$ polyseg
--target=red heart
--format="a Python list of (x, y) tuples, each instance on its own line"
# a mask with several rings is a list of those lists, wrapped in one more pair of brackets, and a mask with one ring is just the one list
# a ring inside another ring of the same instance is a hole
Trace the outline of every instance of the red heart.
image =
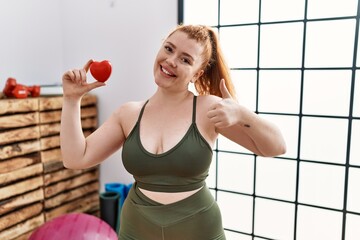
[(92, 75), (96, 80), (100, 82), (104, 82), (107, 81), (110, 76), (112, 71), (112, 67), (110, 62), (106, 60), (104, 60), (100, 62), (94, 61), (90, 66), (90, 71)]

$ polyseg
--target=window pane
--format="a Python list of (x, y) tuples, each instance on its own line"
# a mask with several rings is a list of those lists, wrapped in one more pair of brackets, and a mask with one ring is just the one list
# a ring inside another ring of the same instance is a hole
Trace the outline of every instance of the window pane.
[(348, 201), (347, 210), (360, 213), (360, 190), (359, 186), (360, 180), (360, 169), (356, 168), (349, 168), (349, 174), (348, 193)]
[(259, 72), (260, 76), (259, 87), (259, 111), (266, 112), (298, 113), (300, 108), (300, 85), (301, 71), (268, 71), (264, 70)]
[(338, 71), (334, 70), (328, 71), (323, 70), (319, 71), (305, 71), (304, 86), (304, 92), (303, 113), (308, 114), (327, 115), (348, 116), (349, 112), (350, 89), (351, 81), (351, 71), (349, 70)]
[(325, 21), (313, 22), (308, 22), (307, 26), (306, 45), (306, 55), (305, 63), (306, 67), (351, 67), (352, 65), (354, 45), (355, 20), (348, 20)]
[(205, 25), (214, 26), (218, 24), (218, 0), (184, 0), (184, 22), (185, 24), (189, 23), (194, 24), (201, 24)]
[(352, 214), (347, 214), (346, 217), (346, 240), (356, 240), (360, 239), (360, 227), (359, 229), (360, 223), (360, 216)]
[(266, 68), (279, 67), (301, 67), (302, 50), (303, 23), (287, 23), (285, 24), (276, 24), (262, 25), (261, 28), (260, 60), (260, 67)]
[(334, 17), (351, 16), (355, 16), (357, 12), (357, 0), (309, 0), (308, 3), (308, 12), (307, 16), (309, 19), (314, 18), (327, 18)]
[(298, 227), (297, 232), (297, 240), (337, 240), (341, 239), (342, 227), (342, 213), (338, 212), (321, 209), (310, 207), (303, 206), (299, 206), (298, 213), (298, 217), (297, 224)]
[(332, 208), (342, 209), (343, 208), (345, 168), (343, 167), (330, 165), (301, 162), (300, 164), (299, 189), (299, 202), (303, 203)]
[(348, 121), (343, 119), (317, 118), (308, 117), (304, 117), (303, 120), (302, 130), (301, 145), (301, 157), (302, 159), (326, 162), (340, 163), (344, 164), (346, 159), (346, 153), (348, 125)]
[(252, 237), (248, 235), (241, 234), (229, 231), (227, 231), (225, 230), (226, 239), (237, 240), (252, 240)]
[[(360, 117), (360, 75), (359, 77), (360, 71), (356, 71), (355, 89), (354, 96), (353, 112), (353, 116)], [(360, 50), (360, 45), (359, 48)]]
[(256, 235), (265, 236), (274, 239), (292, 239), (293, 234), (294, 230), (294, 205), (292, 204), (275, 201), (257, 198), (256, 197), (255, 208), (255, 229), (254, 231)]
[(217, 155), (219, 156), (218, 167), (218, 188), (232, 191), (236, 191), (244, 193), (253, 194), (254, 169), (254, 157), (246, 155), (239, 154), (221, 153), (221, 152)]
[(360, 143), (360, 120), (353, 120), (352, 122), (351, 145), (350, 160), (350, 164), (360, 166), (360, 147), (359, 149)]
[(272, 158), (266, 158), (258, 157), (257, 161), (256, 170), (256, 195), (261, 196), (291, 201), (295, 200), (296, 174), (296, 161), (276, 159)]
[(256, 98), (257, 76), (257, 72), (254, 70), (232, 70), (231, 72), (234, 85), (237, 96), (237, 99), (240, 104), (253, 111), (257, 110), (256, 109)]
[(281, 155), (283, 157), (297, 158), (298, 144), (298, 135), (299, 121), (299, 117), (295, 116), (284, 116), (278, 115), (260, 114), (259, 116), (268, 120), (272, 122), (277, 125), (282, 133), (285, 140), (287, 149), (285, 154)]
[(253, 23), (258, 22), (259, 8), (259, 1), (257, 0), (221, 0), (220, 3), (220, 21), (221, 25), (235, 24), (248, 23)]
[(220, 29), (220, 39), (222, 48), (227, 61), (230, 68), (241, 68), (250, 67), (254, 68), (257, 67), (258, 40), (258, 26), (243, 26), (241, 27), (229, 27)]
[(245, 196), (237, 194), (228, 193), (219, 191), (218, 194), (218, 203), (221, 210), (223, 223), (224, 228), (226, 228), (247, 233), (251, 233), (252, 229), (252, 221), (253, 201), (252, 197)]
[(294, 20), (303, 19), (304, 17), (304, 13), (305, 1), (303, 0), (262, 0), (261, 3), (262, 4), (261, 9), (261, 22), (280, 21)]

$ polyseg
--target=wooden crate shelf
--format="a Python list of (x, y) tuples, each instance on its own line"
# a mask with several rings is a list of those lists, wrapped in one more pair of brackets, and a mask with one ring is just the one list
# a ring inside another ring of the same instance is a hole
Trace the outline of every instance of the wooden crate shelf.
[[(60, 124), (62, 103), (63, 99), (60, 95), (53, 97), (46, 97), (22, 99), (0, 99), (0, 239), (15, 240), (23, 240), (28, 239), (32, 232), (47, 221), (64, 214), (74, 212), (84, 212), (99, 216), (99, 171), (98, 167), (82, 170), (72, 170), (63, 168), (60, 146)], [(87, 136), (97, 128), (97, 98), (93, 95), (85, 95), (81, 103), (81, 117), (84, 135)]]

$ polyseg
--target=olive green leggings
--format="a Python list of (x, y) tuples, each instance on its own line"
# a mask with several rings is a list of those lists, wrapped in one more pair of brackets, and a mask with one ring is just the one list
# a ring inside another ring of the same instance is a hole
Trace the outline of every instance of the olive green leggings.
[(137, 188), (135, 183), (130, 190), (122, 208), (121, 214), (119, 240), (225, 240), (220, 211), (218, 206), (210, 192), (206, 186), (196, 193), (185, 199), (171, 204), (163, 205), (148, 198)]

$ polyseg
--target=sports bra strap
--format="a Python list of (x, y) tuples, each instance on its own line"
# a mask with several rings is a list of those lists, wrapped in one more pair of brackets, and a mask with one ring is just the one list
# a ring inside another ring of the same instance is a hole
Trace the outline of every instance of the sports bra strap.
[(193, 102), (193, 110), (192, 119), (192, 123), (195, 123), (196, 121), (196, 104), (197, 96), (194, 95)]
[(150, 100), (147, 100), (144, 105), (143, 105), (141, 110), (139, 114), (138, 121), (139, 123), (141, 119), (144, 111), (145, 107), (149, 101)]

